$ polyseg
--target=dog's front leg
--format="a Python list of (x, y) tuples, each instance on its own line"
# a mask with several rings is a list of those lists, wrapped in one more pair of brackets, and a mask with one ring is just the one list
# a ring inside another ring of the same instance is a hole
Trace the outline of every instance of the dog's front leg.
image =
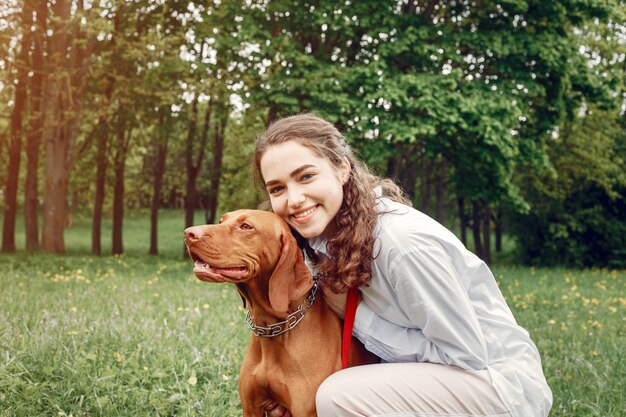
[(243, 417), (264, 417), (266, 414), (266, 409), (271, 408), (271, 405), (275, 403), (272, 399), (268, 398), (260, 389), (247, 389), (240, 387), (240, 396), (243, 412)]
[(265, 409), (262, 405), (258, 404), (250, 403), (249, 404), (242, 400), (243, 417), (265, 417), (266, 413)]
[(244, 417), (265, 417), (267, 409), (271, 409), (276, 402), (271, 395), (266, 386), (261, 385), (249, 370), (242, 366), (242, 370), (239, 383), (239, 393)]

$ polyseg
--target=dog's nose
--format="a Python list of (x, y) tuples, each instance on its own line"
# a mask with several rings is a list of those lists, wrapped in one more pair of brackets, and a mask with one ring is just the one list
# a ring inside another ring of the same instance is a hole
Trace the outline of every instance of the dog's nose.
[(186, 228), (184, 232), (185, 241), (189, 241), (189, 242), (197, 240), (201, 238), (205, 233), (205, 228), (201, 226), (193, 226), (193, 227)]

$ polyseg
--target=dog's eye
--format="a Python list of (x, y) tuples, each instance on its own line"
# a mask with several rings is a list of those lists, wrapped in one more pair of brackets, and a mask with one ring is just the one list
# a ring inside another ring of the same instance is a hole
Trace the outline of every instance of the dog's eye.
[(249, 230), (253, 229), (253, 227), (246, 223), (242, 223), (239, 227), (240, 229), (245, 230)]

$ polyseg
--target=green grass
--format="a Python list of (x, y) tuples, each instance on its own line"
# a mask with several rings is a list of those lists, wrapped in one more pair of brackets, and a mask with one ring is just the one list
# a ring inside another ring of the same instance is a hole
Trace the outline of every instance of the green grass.
[[(232, 286), (203, 283), (193, 278), (191, 262), (181, 259), (182, 220), (179, 212), (165, 212), (161, 219), (159, 244), (164, 254), (155, 258), (148, 255), (148, 219), (138, 217), (125, 221), (125, 256), (89, 256), (90, 232), (88, 220), (79, 220), (66, 234), (67, 255), (0, 255), (0, 416), (236, 416), (241, 414), (237, 390), (238, 371), (249, 335), (244, 325), (241, 302)], [(626, 414), (626, 402), (623, 389), (626, 370), (625, 272), (604, 270), (535, 269), (500, 265), (492, 268), (519, 323), (529, 330), (542, 355), (545, 372), (554, 395), (553, 416), (621, 416)]]
[(553, 269), (510, 267), (493, 267), (494, 272), (502, 290), (519, 324), (529, 331), (541, 354), (544, 371), (554, 396), (554, 404), (550, 416), (626, 416), (626, 401), (624, 387), (626, 372), (626, 295), (626, 275), (625, 271)]
[(230, 287), (222, 285), (205, 285), (191, 276), (191, 263), (174, 260), (161, 262), (158, 258), (121, 256), (96, 259), (82, 256), (15, 256), (1, 256), (0, 303), (3, 307), (0, 316), (0, 416), (102, 415), (111, 416), (150, 415), (154, 416), (195, 415), (221, 416), (238, 414), (237, 373), (247, 335), (240, 323), (239, 299)]

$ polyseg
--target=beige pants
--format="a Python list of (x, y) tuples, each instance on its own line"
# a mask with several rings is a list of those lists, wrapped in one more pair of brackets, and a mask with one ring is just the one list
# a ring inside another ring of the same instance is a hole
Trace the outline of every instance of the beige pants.
[(387, 416), (402, 417), (433, 416), (487, 416), (510, 417), (509, 413), (490, 383), (491, 379), (487, 371), (466, 371), (456, 367), (425, 363), (387, 363), (350, 368), (336, 373), (325, 380), (317, 391), (316, 402), (318, 417)]

